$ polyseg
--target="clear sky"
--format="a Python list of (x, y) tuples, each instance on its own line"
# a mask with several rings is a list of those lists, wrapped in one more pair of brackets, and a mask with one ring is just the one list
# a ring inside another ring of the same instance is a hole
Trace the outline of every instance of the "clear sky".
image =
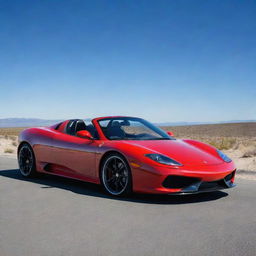
[(49, 1), (26, 0), (12, 1), (0, 0), (0, 118), (15, 117), (32, 117), (52, 119), (84, 118), (107, 115), (130, 115), (142, 117), (154, 122), (177, 121), (216, 121), (240, 119), (256, 119), (256, 1), (216, 0), (164, 0), (139, 0)]

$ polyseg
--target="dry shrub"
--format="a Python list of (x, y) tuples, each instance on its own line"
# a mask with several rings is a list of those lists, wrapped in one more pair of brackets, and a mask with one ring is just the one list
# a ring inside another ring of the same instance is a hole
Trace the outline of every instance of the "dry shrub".
[(209, 140), (208, 143), (213, 146), (219, 149), (220, 150), (226, 150), (234, 148), (234, 147), (237, 143), (237, 140), (234, 138), (224, 137), (222, 138), (217, 138)]
[(251, 157), (256, 156), (256, 147), (249, 147), (251, 148), (247, 148), (243, 154), (242, 157), (246, 158), (247, 157)]
[(18, 127), (14, 128), (0, 128), (0, 135), (6, 136), (4, 135), (6, 135), (9, 136), (7, 135), (12, 136), (18, 136), (18, 135), (21, 131), (25, 129), (24, 127)]
[(11, 141), (16, 141), (17, 137), (15, 136), (9, 136), (9, 139), (13, 140)]
[(198, 125), (176, 126), (168, 126), (160, 127), (167, 131), (171, 131), (174, 132), (175, 136), (182, 138), (189, 136), (197, 136), (201, 137), (205, 136), (213, 138), (214, 137), (230, 137), (241, 138), (248, 137), (252, 138), (256, 136), (256, 122), (251, 122), (253, 123), (236, 123), (214, 124)]
[(4, 150), (4, 153), (13, 153), (15, 151), (13, 149), (7, 148)]
[(17, 143), (18, 142), (14, 141), (12, 143), (13, 146), (17, 147)]

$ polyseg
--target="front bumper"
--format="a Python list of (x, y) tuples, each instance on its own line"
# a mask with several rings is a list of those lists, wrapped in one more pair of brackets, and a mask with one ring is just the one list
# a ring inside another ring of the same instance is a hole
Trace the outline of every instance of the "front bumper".
[[(192, 194), (203, 193), (217, 191), (221, 190), (235, 187), (234, 181), (235, 171), (233, 171), (223, 179), (215, 181), (207, 182), (201, 181), (201, 180), (194, 182), (187, 186), (183, 186), (181, 190), (181, 191), (175, 193), (175, 192), (170, 194), (175, 194), (179, 195)], [(165, 179), (172, 178), (172, 176), (171, 176), (169, 176)]]
[[(224, 163), (220, 165), (216, 165), (199, 167), (195, 168), (195, 167), (186, 168), (182, 167), (178, 168), (173, 168), (153, 166), (141, 166), (138, 168), (132, 168), (133, 184), (133, 191), (142, 193), (165, 194), (181, 194), (179, 195), (188, 194), (192, 194), (216, 191), (231, 188), (235, 186), (234, 182), (236, 169), (232, 161), (231, 163)], [(182, 178), (178, 181), (177, 177)]]

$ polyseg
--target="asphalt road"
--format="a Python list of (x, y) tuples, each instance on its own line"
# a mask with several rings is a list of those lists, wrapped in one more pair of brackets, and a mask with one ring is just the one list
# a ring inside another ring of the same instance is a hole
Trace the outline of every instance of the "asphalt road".
[(238, 186), (234, 189), (206, 194), (179, 196), (166, 196), (134, 195), (128, 198), (120, 199), (115, 199), (104, 194), (99, 186), (52, 176), (44, 175), (36, 179), (26, 180), (20, 176), (15, 159), (0, 157), (0, 256), (30, 256), (88, 255), (93, 256), (104, 255), (133, 256), (152, 255), (156, 256), (167, 255), (203, 256), (208, 255), (223, 256), (227, 255), (238, 256), (256, 256), (256, 181), (237, 180)]

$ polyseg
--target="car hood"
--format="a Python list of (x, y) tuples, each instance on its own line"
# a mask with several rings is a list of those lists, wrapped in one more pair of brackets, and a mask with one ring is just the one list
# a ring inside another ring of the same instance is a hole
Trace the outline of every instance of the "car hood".
[(192, 145), (182, 140), (149, 140), (147, 141), (126, 141), (125, 144), (130, 144), (138, 147), (144, 150), (145, 154), (150, 153), (157, 153), (162, 154), (171, 158), (177, 161), (183, 165), (187, 165), (192, 166), (197, 165), (212, 165), (223, 164), (224, 161), (216, 154), (211, 153), (198, 147), (199, 146)]

